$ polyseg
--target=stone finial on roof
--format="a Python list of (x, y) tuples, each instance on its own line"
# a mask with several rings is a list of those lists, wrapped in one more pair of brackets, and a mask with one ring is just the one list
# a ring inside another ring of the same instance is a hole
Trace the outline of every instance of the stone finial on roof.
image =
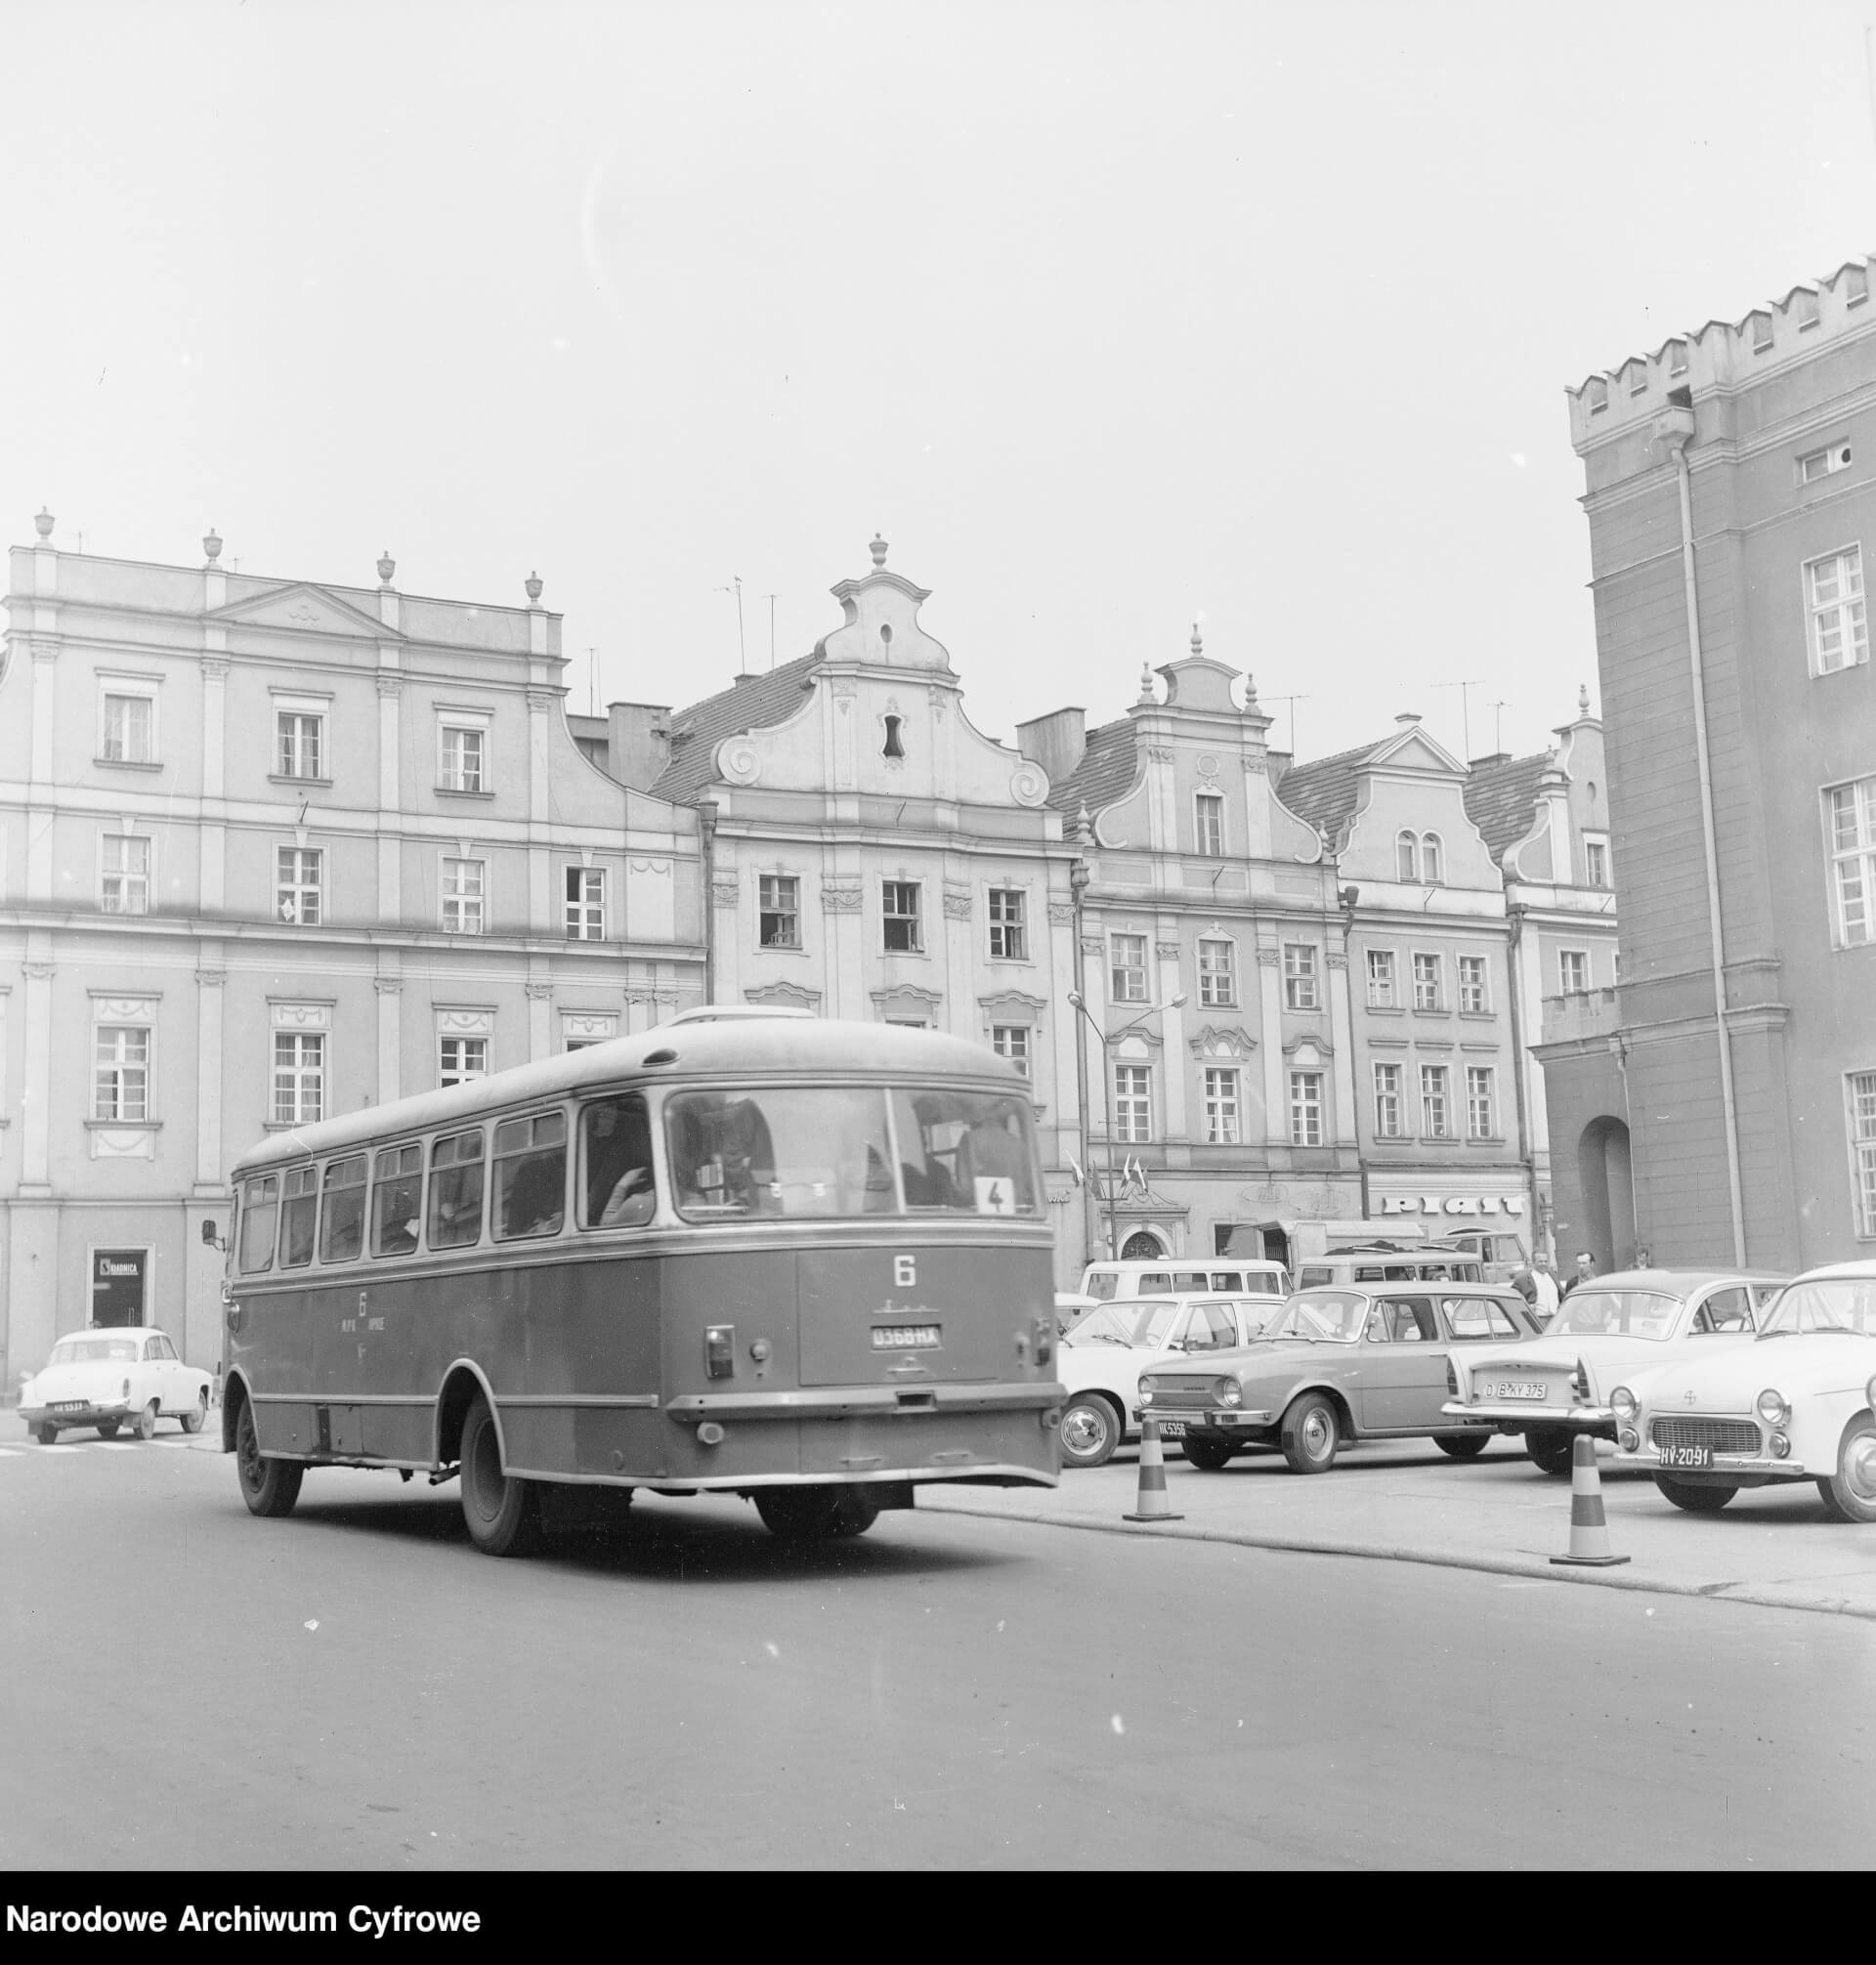
[(1151, 669), (1149, 664), (1143, 662), (1139, 693), (1137, 700), (1139, 704), (1153, 704), (1156, 700)]
[(1590, 695), (1586, 683), (1579, 686), (1579, 713), (1584, 716), (1588, 716), (1590, 712)]
[(1074, 822), (1078, 839), (1091, 843), (1093, 835), (1091, 820), (1086, 800), (1085, 798), (1079, 803)]
[(874, 571), (884, 570), (888, 549), (888, 542), (877, 532), (869, 544)]
[(537, 604), (543, 589), (543, 583), (535, 571), (532, 571), (524, 584), (531, 605)]
[(1192, 655), (1196, 658), (1202, 656), (1203, 646), (1202, 639), (1198, 623), (1194, 621), (1190, 644)]
[(218, 560), (224, 543), (223, 539), (211, 525), (209, 533), (203, 536), (201, 543), (208, 563), (212, 565)]
[(56, 521), (47, 508), (42, 506), (41, 512), (35, 517), (34, 523), (39, 537), (43, 539), (50, 537), (54, 530)]
[(1246, 712), (1258, 712), (1258, 705), (1255, 677), (1252, 672), (1246, 672), (1244, 680), (1244, 708)]
[(376, 567), (382, 586), (387, 588), (391, 586), (397, 564), (390, 555), (387, 547), (377, 561)]

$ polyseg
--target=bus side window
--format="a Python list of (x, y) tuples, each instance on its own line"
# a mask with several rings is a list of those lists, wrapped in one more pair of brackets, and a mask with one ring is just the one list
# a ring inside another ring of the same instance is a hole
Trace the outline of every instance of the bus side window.
[(499, 1123), (494, 1133), (494, 1234), (498, 1241), (558, 1234), (564, 1221), (567, 1162), (567, 1126), (564, 1112), (555, 1111)]
[(288, 1171), (284, 1177), (284, 1193), (280, 1260), (282, 1268), (306, 1266), (313, 1259), (318, 1196), (318, 1168), (309, 1165)]
[(647, 1104), (642, 1094), (632, 1093), (585, 1105), (580, 1114), (582, 1166), (580, 1225), (585, 1228), (635, 1226), (650, 1222), (656, 1208), (651, 1129)]
[(432, 1147), (428, 1221), (428, 1244), (432, 1249), (471, 1245), (480, 1239), (484, 1192), (484, 1143), (481, 1129), (438, 1139)]
[(422, 1146), (414, 1142), (381, 1150), (375, 1157), (372, 1214), (373, 1230), (372, 1254), (379, 1257), (407, 1255), (416, 1250), (421, 1213), (422, 1168)]
[(276, 1175), (248, 1180), (242, 1200), (238, 1255), (238, 1267), (242, 1273), (258, 1273), (272, 1268), (275, 1257), (275, 1245), (278, 1215), (279, 1180)]
[(329, 1163), (324, 1171), (320, 1251), (321, 1263), (355, 1260), (362, 1254), (367, 1159), (362, 1152)]

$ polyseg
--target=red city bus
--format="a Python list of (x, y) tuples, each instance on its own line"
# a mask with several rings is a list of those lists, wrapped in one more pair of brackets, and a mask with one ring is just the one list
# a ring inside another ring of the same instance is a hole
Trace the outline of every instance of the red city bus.
[(490, 1555), (518, 1553), (538, 1539), (541, 1482), (743, 1494), (783, 1537), (857, 1534), (925, 1481), (1053, 1485), (1059, 1473), (1051, 1237), (1027, 1082), (977, 1045), (883, 1025), (706, 1015), (271, 1137), (235, 1166), (236, 1214), (230, 1237), (223, 1439), (255, 1515), (285, 1516), (310, 1466), (394, 1468), (441, 1480), (458, 1473), (469, 1533)]

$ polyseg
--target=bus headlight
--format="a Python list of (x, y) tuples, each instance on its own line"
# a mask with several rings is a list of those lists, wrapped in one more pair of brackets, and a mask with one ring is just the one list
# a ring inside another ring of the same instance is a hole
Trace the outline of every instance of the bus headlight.
[(1639, 1409), (1637, 1400), (1632, 1390), (1626, 1387), (1618, 1386), (1610, 1394), (1610, 1410), (1619, 1421), (1630, 1422), (1634, 1420)]
[(1760, 1418), (1769, 1427), (1782, 1427), (1790, 1416), (1790, 1405), (1775, 1388), (1768, 1388), (1758, 1395), (1755, 1408)]
[(1222, 1377), (1213, 1382), (1212, 1396), (1216, 1403), (1227, 1408), (1236, 1407), (1242, 1403), (1243, 1393), (1242, 1387), (1236, 1379), (1231, 1377)]

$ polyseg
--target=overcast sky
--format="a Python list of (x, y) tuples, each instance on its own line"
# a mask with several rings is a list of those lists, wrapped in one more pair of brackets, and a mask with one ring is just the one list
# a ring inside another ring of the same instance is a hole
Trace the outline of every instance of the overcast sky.
[(47, 503), (64, 546), (193, 565), (211, 524), (243, 571), (368, 585), (387, 546), (405, 591), (519, 605), (532, 567), (565, 619), (574, 707), (587, 705), (586, 649), (598, 649), (599, 696), (685, 705), (736, 673), (738, 575), (750, 668), (789, 660), (839, 621), (830, 585), (864, 572), (878, 529), (963, 679), (968, 714), (992, 735), (1068, 702), (1106, 721), (1202, 626), (1207, 652), (1244, 670), (1304, 756), (1382, 737), (1410, 708), (1462, 749), (1460, 680), (1471, 680), (1471, 752), (1535, 749), (1597, 679), (1580, 467), (1569, 447), (1563, 387), (1713, 317), (1731, 319), (1876, 245), (1876, 153), (1861, 8), (1846, 5), (1223, 4), (932, 0), (910, 6), (258, 0), (6, 1), (8, 268), (0, 334), (11, 406), (0, 454), (0, 513), (14, 541)]

